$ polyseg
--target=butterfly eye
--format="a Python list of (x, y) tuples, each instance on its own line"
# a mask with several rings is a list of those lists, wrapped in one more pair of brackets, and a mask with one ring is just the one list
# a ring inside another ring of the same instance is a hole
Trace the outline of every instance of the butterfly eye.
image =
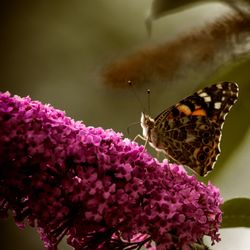
[(206, 158), (205, 154), (202, 152), (198, 154), (198, 158), (199, 162), (203, 162)]
[(209, 147), (203, 147), (203, 150), (205, 153), (209, 153), (210, 149)]
[(197, 158), (199, 162), (204, 162), (206, 160), (207, 156), (210, 151), (210, 147), (206, 146), (202, 147), (202, 148), (197, 155)]
[(210, 141), (211, 135), (212, 134), (207, 131), (206, 131), (201, 133), (202, 143), (204, 144), (208, 144)]
[(206, 137), (204, 138), (202, 138), (202, 143), (204, 144), (208, 144), (209, 143), (209, 139)]

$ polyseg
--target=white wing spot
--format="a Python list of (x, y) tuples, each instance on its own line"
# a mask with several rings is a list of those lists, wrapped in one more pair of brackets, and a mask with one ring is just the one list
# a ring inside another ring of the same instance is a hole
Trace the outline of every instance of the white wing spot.
[(225, 99), (224, 95), (221, 99), (223, 102)]
[(215, 86), (219, 89), (222, 89), (222, 85), (220, 83)]
[(204, 97), (208, 96), (206, 92), (203, 92), (199, 94), (200, 97)]
[(215, 102), (214, 105), (215, 110), (216, 109), (220, 109), (221, 107), (221, 102)]
[(205, 96), (207, 97), (204, 97), (205, 102), (211, 102), (211, 97), (209, 96)]

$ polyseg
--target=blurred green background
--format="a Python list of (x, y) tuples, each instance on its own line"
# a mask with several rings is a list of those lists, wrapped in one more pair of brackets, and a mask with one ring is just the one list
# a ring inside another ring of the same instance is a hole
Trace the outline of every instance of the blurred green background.
[[(152, 38), (148, 37), (144, 23), (145, 15), (151, 4), (151, 0), (103, 0), (95, 1), (91, 0), (23, 1), (1, 1), (0, 14), (1, 27), (0, 34), (0, 91), (6, 91), (23, 96), (29, 95), (33, 98), (52, 105), (57, 108), (65, 110), (67, 114), (76, 120), (83, 120), (86, 125), (99, 126), (123, 132), (127, 138), (126, 128), (132, 123), (140, 120), (141, 107), (130, 89), (114, 89), (103, 85), (100, 71), (107, 64), (143, 46), (153, 45), (168, 39), (173, 39), (178, 35), (192, 28), (203, 24), (220, 16), (224, 11), (228, 11), (227, 7), (220, 4), (213, 3), (195, 7), (182, 12), (167, 16), (154, 23)], [(223, 198), (227, 199), (240, 196), (250, 197), (250, 135), (249, 131), (250, 117), (250, 112), (248, 99), (250, 95), (249, 81), (250, 57), (246, 56), (233, 61), (223, 67), (214, 74), (200, 82), (187, 76), (187, 81), (182, 87), (182, 91), (175, 90), (172, 85), (170, 93), (166, 87), (162, 92), (160, 98), (154, 90), (160, 88), (152, 84), (148, 86), (152, 89), (151, 104), (152, 114), (156, 115), (163, 109), (196, 90), (200, 87), (223, 80), (235, 81), (239, 83), (240, 93), (239, 101), (230, 113), (225, 124), (221, 148), (222, 152), (215, 169), (205, 181), (209, 179), (220, 188)], [(8, 221), (0, 221), (1, 238), (0, 249), (5, 250), (20, 249), (44, 249), (34, 229), (18, 230), (11, 217)], [(250, 249), (250, 231), (246, 229), (222, 230), (222, 242), (211, 248), (215, 250), (243, 250)], [(147, 98), (145, 93), (146, 87), (141, 85), (136, 91), (145, 104)], [(132, 138), (141, 131), (139, 127), (132, 127), (129, 137)], [(70, 249), (63, 242), (59, 249)]]

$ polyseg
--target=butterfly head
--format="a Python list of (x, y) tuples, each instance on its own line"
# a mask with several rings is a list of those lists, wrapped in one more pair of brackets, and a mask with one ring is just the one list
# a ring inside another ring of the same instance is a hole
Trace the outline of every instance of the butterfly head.
[(143, 131), (142, 132), (144, 137), (147, 138), (149, 137), (150, 131), (154, 126), (155, 122), (154, 119), (153, 119), (148, 115), (142, 112), (141, 117), (141, 126)]

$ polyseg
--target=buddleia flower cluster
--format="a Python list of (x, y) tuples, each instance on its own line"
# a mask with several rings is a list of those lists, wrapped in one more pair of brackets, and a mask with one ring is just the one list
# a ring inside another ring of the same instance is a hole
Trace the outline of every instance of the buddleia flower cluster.
[(22, 228), (27, 224), (37, 230), (47, 250), (56, 250), (63, 236), (67, 238), (67, 243), (75, 249), (96, 249), (100, 250), (113, 249), (139, 249), (143, 247), (150, 249), (164, 250), (169, 249), (191, 249), (193, 244), (199, 242), (204, 235), (210, 236), (213, 243), (220, 240), (218, 231), (222, 218), (220, 207), (222, 200), (218, 189), (210, 183), (206, 185), (186, 173), (181, 166), (171, 164), (166, 160), (160, 163), (146, 152), (143, 147), (115, 132), (111, 129), (105, 130), (101, 128), (89, 127), (66, 116), (64, 112), (36, 101), (32, 101), (29, 97), (22, 98), (5, 93), (0, 93), (0, 214), (2, 218), (7, 217), (10, 213), (14, 216), (16, 224)]

